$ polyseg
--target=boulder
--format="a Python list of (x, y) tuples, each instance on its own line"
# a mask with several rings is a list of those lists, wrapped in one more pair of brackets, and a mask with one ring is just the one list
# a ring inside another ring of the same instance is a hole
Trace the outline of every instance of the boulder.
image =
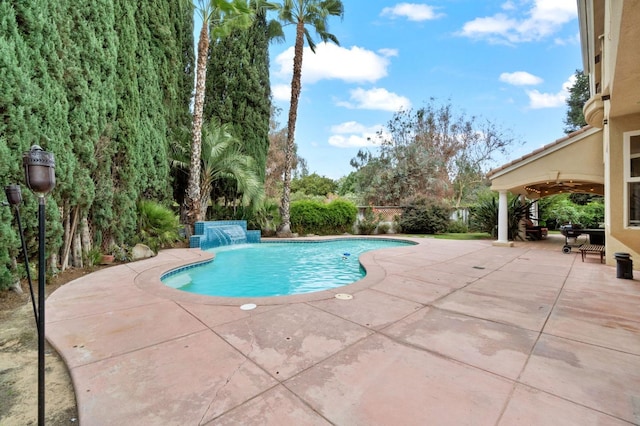
[(20, 281), (18, 280), (9, 287), (11, 290), (19, 294), (23, 294), (23, 292)]
[(156, 256), (155, 255), (155, 253), (147, 246), (143, 244), (137, 244), (133, 247), (131, 255), (133, 261), (134, 261), (152, 257)]

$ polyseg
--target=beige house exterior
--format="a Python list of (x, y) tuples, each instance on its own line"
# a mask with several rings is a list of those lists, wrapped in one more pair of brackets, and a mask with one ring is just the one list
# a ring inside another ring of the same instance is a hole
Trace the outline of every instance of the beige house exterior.
[(532, 199), (563, 192), (589, 192), (605, 195), (605, 234), (606, 260), (608, 264), (615, 264), (614, 252), (623, 252), (631, 254), (636, 270), (640, 265), (640, 0), (578, 0), (579, 21), (584, 72), (589, 76), (591, 97), (584, 107), (584, 114), (588, 126), (527, 155), (490, 172), (491, 188), (500, 193), (499, 227), (497, 245), (510, 245), (507, 236), (507, 193), (520, 194)]

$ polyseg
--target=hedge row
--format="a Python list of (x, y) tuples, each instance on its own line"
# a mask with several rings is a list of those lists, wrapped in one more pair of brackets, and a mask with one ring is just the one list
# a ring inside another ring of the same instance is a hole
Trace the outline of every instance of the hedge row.
[(357, 208), (353, 203), (342, 200), (335, 200), (327, 204), (316, 201), (306, 200), (292, 202), (290, 207), (291, 223), (292, 231), (301, 235), (312, 234), (325, 235), (348, 232), (352, 232), (352, 229), (357, 217)]

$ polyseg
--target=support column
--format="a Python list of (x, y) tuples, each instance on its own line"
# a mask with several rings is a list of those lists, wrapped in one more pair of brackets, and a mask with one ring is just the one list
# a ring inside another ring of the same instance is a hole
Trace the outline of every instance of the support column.
[(513, 246), (513, 242), (508, 241), (508, 207), (507, 192), (508, 191), (504, 190), (499, 191), (498, 222), (498, 240), (493, 243), (493, 245), (500, 246)]

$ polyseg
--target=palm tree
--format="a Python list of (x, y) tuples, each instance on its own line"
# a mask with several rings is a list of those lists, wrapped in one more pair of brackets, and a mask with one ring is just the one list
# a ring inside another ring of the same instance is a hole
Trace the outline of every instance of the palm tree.
[(284, 25), (291, 24), (296, 26), (296, 36), (294, 49), (293, 72), (291, 84), (291, 96), (287, 130), (287, 141), (285, 155), (285, 164), (283, 190), (281, 210), (282, 222), (278, 231), (278, 235), (284, 237), (291, 235), (290, 224), (290, 188), (293, 157), (295, 150), (295, 129), (299, 97), (301, 92), (301, 76), (304, 41), (305, 37), (310, 50), (315, 53), (316, 45), (309, 32), (307, 26), (312, 27), (323, 42), (331, 41), (339, 45), (337, 38), (332, 34), (328, 32), (327, 20), (329, 16), (338, 16), (343, 17), (344, 9), (341, 0), (284, 0), (282, 4), (274, 5), (278, 13), (278, 18)]
[[(238, 193), (242, 194), (242, 204), (258, 206), (264, 197), (264, 192), (257, 169), (255, 161), (252, 157), (242, 153), (240, 142), (231, 133), (232, 125), (228, 124), (221, 125), (213, 121), (204, 125), (202, 129), (202, 144), (200, 169), (202, 170), (199, 186), (201, 191), (198, 195), (201, 205), (198, 215), (204, 220), (215, 183), (227, 179), (236, 183)], [(187, 169), (191, 165), (186, 161), (189, 157), (186, 147), (177, 147), (175, 157), (172, 161), (172, 165), (181, 169)]]
[(197, 10), (202, 20), (202, 27), (199, 35), (196, 74), (196, 83), (192, 129), (191, 157), (190, 162), (190, 171), (185, 200), (185, 204), (187, 227), (189, 234), (193, 231), (194, 222), (205, 219), (202, 215), (202, 201), (200, 197), (202, 193), (200, 186), (201, 180), (201, 153), (203, 114), (207, 65), (210, 40), (210, 29), (212, 37), (221, 38), (229, 34), (233, 28), (244, 28), (251, 24), (252, 13), (246, 0), (198, 0)]

